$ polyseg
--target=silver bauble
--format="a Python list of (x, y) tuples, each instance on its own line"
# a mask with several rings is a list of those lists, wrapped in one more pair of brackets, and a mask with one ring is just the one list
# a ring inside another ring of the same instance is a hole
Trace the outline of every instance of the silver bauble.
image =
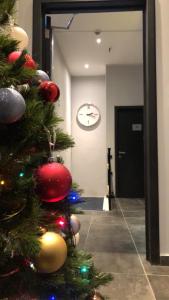
[(44, 81), (50, 81), (50, 79), (47, 73), (42, 70), (37, 70), (36, 74), (39, 80)]
[(15, 90), (11, 88), (1, 88), (0, 91), (0, 123), (7, 124), (13, 123), (19, 120), (23, 115), (25, 113), (26, 107), (25, 101), (21, 94)]
[(81, 225), (79, 220), (75, 215), (71, 215), (70, 220), (70, 224), (74, 235), (75, 235), (79, 232), (80, 228)]

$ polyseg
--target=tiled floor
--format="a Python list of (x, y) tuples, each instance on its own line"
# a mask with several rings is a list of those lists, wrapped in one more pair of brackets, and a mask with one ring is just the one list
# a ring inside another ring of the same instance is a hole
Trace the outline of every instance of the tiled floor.
[(113, 273), (113, 280), (108, 286), (101, 288), (101, 292), (109, 297), (110, 300), (169, 300), (169, 267), (152, 266), (145, 260), (145, 216), (144, 201), (139, 199), (117, 199), (113, 211), (109, 212), (87, 210), (84, 215), (79, 215), (81, 222), (81, 240), (78, 248), (84, 249), (93, 254), (94, 260), (96, 265), (101, 271)]

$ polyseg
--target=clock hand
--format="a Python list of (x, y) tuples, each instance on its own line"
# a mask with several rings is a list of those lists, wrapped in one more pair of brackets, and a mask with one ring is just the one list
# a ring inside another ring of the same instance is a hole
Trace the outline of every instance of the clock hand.
[(98, 114), (90, 113), (85, 115), (93, 117), (96, 118), (94, 117), (98, 115)]

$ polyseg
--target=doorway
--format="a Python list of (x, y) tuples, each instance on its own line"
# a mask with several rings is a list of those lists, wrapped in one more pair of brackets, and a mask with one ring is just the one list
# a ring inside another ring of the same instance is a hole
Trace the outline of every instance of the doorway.
[(115, 149), (116, 181), (116, 197), (121, 198), (144, 198), (144, 136), (143, 111), (143, 107), (134, 107), (130, 106), (128, 107), (115, 107)]
[(88, 13), (95, 12), (125, 11), (138, 10), (143, 11), (144, 19), (144, 33), (143, 37), (144, 45), (144, 72), (145, 94), (144, 100), (145, 106), (144, 114), (145, 150), (145, 184), (146, 212), (146, 236), (147, 258), (151, 263), (158, 264), (160, 263), (159, 243), (159, 215), (158, 192), (158, 168), (157, 145), (157, 114), (156, 91), (156, 64), (155, 41), (155, 0), (123, 0), (79, 1), (61, 1), (57, 0), (53, 1), (47, 0), (34, 0), (34, 7), (33, 18), (34, 22), (33, 41), (33, 53), (35, 58), (43, 69), (50, 72), (50, 60), (46, 58), (45, 51), (46, 44), (49, 39), (49, 35), (46, 30), (47, 29), (45, 21), (46, 14), (88, 12)]

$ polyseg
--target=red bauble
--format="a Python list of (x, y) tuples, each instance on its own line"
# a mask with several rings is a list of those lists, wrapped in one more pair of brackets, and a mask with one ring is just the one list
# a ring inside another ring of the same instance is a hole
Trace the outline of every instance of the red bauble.
[(42, 83), (41, 81), (40, 87), (40, 91), (42, 95), (45, 99), (47, 101), (52, 102), (56, 102), (58, 99), (60, 95), (60, 91), (59, 88), (54, 82), (50, 81), (43, 81)]
[(62, 164), (53, 162), (54, 163), (50, 163), (40, 166), (37, 170), (35, 176), (36, 176), (37, 186), (37, 192), (39, 195), (42, 201), (49, 202), (57, 202), (63, 200), (69, 193), (71, 188), (72, 182), (72, 178), (70, 173), (68, 169)]
[[(36, 64), (32, 57), (28, 54), (25, 54), (25, 59), (26, 61), (24, 65), (25, 67), (33, 69), (36, 69)], [(19, 60), (20, 55), (21, 57), (22, 51), (15, 51), (11, 53), (10, 53), (8, 57), (8, 62), (11, 63), (15, 63), (18, 58)]]

